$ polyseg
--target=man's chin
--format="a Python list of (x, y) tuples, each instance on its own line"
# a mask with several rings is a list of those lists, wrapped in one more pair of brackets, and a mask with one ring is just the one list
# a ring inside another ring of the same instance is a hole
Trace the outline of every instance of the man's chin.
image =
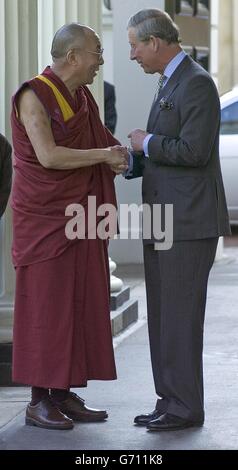
[(151, 74), (156, 73), (147, 67), (142, 65), (141, 65), (141, 66), (146, 74)]
[(93, 78), (88, 79), (87, 84), (90, 85), (94, 82), (94, 78), (96, 77), (91, 77)]

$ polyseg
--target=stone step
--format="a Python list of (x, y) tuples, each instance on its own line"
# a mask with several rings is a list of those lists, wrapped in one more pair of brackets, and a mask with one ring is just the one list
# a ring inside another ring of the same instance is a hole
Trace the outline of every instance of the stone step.
[(9, 343), (0, 344), (0, 362), (3, 363), (11, 363), (12, 359), (12, 343), (9, 342)]
[[(5, 343), (11, 343), (12, 342), (13, 334), (13, 327), (2, 327), (2, 325), (0, 325), (0, 344)], [(0, 362), (1, 360), (1, 355), (0, 357)]]
[(12, 375), (12, 367), (11, 363), (7, 362), (6, 363), (1, 361), (0, 364), (0, 387), (7, 386), (16, 386), (19, 384), (13, 384), (11, 377)]
[(8, 328), (8, 327), (12, 328), (13, 326), (13, 310), (12, 306), (11, 309), (8, 305), (2, 304), (1, 305), (0, 310), (1, 328)]
[(126, 286), (121, 291), (117, 292), (111, 293), (110, 300), (111, 298), (110, 306), (112, 311), (114, 311), (116, 310), (123, 305), (123, 303), (129, 300), (130, 296), (130, 288)]
[(12, 361), (12, 343), (8, 342), (10, 343), (0, 343), (0, 386), (9, 386), (13, 385), (11, 379), (11, 375), (12, 365), (11, 367)]
[(111, 312), (112, 335), (115, 336), (122, 332), (123, 331), (130, 325), (138, 320), (138, 302), (139, 301), (131, 299), (133, 300), (129, 300), (116, 310)]

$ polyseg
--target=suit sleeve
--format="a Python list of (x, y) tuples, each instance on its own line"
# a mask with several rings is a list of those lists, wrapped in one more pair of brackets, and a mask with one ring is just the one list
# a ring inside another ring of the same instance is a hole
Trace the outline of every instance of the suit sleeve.
[(11, 147), (7, 140), (1, 136), (0, 143), (1, 148), (0, 149), (0, 157), (1, 161), (0, 170), (0, 217), (2, 216), (6, 208), (11, 189), (12, 173), (11, 149)]
[(132, 179), (137, 178), (143, 176), (144, 164), (144, 153), (142, 152), (131, 152), (133, 159), (133, 167), (129, 175), (125, 176), (126, 179)]
[(190, 81), (180, 102), (178, 112), (180, 116), (180, 132), (178, 136), (172, 137), (164, 135), (155, 135), (150, 139), (148, 147), (149, 151), (149, 156), (152, 161), (160, 165), (177, 166), (201, 167), (207, 164), (211, 156), (213, 145), (219, 131), (220, 121), (220, 104), (218, 94), (215, 85), (210, 77), (204, 75), (200, 76), (196, 76)]

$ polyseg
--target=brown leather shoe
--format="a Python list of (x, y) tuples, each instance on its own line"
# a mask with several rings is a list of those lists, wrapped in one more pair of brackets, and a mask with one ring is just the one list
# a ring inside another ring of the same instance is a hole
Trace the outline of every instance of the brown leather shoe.
[(69, 392), (68, 398), (66, 400), (59, 402), (54, 401), (54, 402), (59, 410), (70, 418), (75, 421), (92, 422), (96, 422), (105, 420), (108, 416), (107, 412), (104, 410), (93, 409), (86, 406), (84, 400), (72, 392)]
[(28, 404), (26, 411), (26, 415), (25, 422), (27, 425), (36, 426), (43, 428), (61, 430), (72, 429), (74, 425), (72, 420), (66, 416), (57, 408), (49, 396), (35, 405)]

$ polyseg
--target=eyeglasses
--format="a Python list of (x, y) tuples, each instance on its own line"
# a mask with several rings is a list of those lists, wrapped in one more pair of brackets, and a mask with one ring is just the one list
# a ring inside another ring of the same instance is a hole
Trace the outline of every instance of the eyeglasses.
[(98, 55), (99, 60), (101, 58), (102, 58), (104, 50), (104, 48), (102, 48), (98, 51), (90, 51), (88, 50), (84, 51), (89, 53)]

